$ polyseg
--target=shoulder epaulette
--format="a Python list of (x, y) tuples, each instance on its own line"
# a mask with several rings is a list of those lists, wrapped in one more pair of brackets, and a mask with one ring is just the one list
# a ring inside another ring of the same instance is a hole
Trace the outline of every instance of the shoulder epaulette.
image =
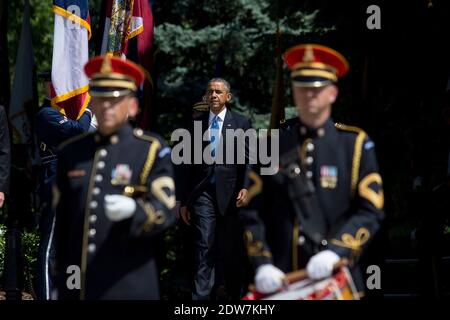
[(340, 130), (344, 131), (358, 133), (363, 132), (365, 131), (360, 128), (355, 126), (351, 126), (340, 123), (335, 123), (335, 127)]
[(146, 161), (145, 161), (143, 169), (140, 175), (140, 181), (141, 185), (145, 185), (149, 174), (155, 162), (156, 156), (157, 151), (160, 149), (161, 145), (160, 141), (157, 138), (147, 134), (145, 134), (143, 130), (139, 128), (133, 129), (133, 134), (138, 138), (147, 141), (152, 142), (149, 148)]
[(357, 135), (354, 145), (354, 150), (352, 162), (351, 184), (351, 188), (352, 198), (355, 194), (357, 184), (359, 177), (359, 172), (361, 159), (363, 142), (367, 137), (365, 131), (360, 128), (353, 126), (349, 126), (339, 123), (335, 123), (335, 127), (340, 130), (356, 133)]
[(161, 143), (160, 142), (156, 137), (146, 134), (142, 129), (138, 128), (137, 128), (133, 130), (133, 132), (134, 136), (140, 139), (154, 143), (158, 146), (156, 147), (160, 147)]
[(58, 146), (58, 150), (61, 150), (68, 145), (73, 143), (79, 140), (83, 139), (83, 138), (93, 134), (93, 132), (84, 132), (86, 133), (82, 133), (66, 140), (60, 144)]

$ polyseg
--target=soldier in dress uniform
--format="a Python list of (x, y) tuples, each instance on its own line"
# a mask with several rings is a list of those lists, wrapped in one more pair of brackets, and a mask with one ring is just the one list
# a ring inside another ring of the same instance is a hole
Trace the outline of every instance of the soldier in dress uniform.
[(40, 239), (37, 262), (36, 287), (36, 294), (38, 299), (43, 300), (48, 300), (52, 298), (52, 294), (54, 287), (53, 279), (51, 277), (51, 270), (54, 266), (54, 249), (50, 241), (49, 242), (53, 228), (54, 212), (51, 207), (52, 199), (52, 186), (55, 182), (56, 178), (57, 156), (57, 147), (63, 142), (68, 139), (88, 131), (92, 131), (96, 129), (91, 125), (92, 119), (92, 113), (88, 106), (79, 119), (75, 120), (68, 118), (58, 110), (51, 106), (51, 71), (46, 71), (38, 75), (43, 80), (46, 96), (42, 105), (35, 118), (35, 126), (40, 148), (41, 166), (39, 177), (39, 184), (37, 192), (39, 196), (41, 216), (39, 222)]
[(285, 53), (285, 60), (291, 71), (293, 97), (298, 110), (298, 120), (290, 122), (289, 130), (282, 130), (280, 137), (280, 163), (278, 172), (273, 175), (260, 176), (257, 172), (250, 172), (249, 177), (253, 184), (249, 189), (248, 206), (240, 212), (245, 224), (245, 237), (248, 255), (255, 269), (255, 283), (257, 291), (264, 293), (274, 292), (282, 286), (285, 273), (305, 268), (310, 279), (321, 279), (331, 275), (334, 267), (342, 258), (348, 259), (355, 283), (359, 290), (363, 289), (361, 274), (358, 267), (358, 259), (365, 250), (370, 240), (378, 230), (384, 216), (382, 182), (378, 169), (373, 141), (359, 128), (336, 123), (330, 118), (332, 105), (338, 96), (337, 79), (348, 72), (348, 63), (342, 55), (328, 47), (312, 44), (294, 46)]
[[(55, 240), (60, 299), (159, 299), (158, 276), (155, 259), (155, 236), (170, 227), (175, 220), (175, 190), (172, 165), (170, 159), (171, 150), (161, 138), (155, 134), (132, 128), (127, 120), (138, 113), (138, 101), (135, 95), (144, 80), (144, 74), (140, 67), (129, 61), (113, 57), (102, 56), (91, 59), (85, 66), (85, 72), (90, 79), (90, 90), (92, 109), (97, 118), (98, 132), (85, 134), (68, 141), (61, 146), (58, 155), (57, 186), (59, 198), (56, 214)], [(76, 281), (77, 269), (80, 274), (80, 287)]]

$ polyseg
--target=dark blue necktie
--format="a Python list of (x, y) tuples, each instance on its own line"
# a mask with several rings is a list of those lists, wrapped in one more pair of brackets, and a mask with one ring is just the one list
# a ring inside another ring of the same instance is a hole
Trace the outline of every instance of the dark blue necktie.
[(213, 119), (211, 126), (210, 132), (211, 140), (211, 156), (214, 158), (216, 154), (216, 150), (218, 145), (218, 143), (220, 136), (218, 118), (217, 114)]

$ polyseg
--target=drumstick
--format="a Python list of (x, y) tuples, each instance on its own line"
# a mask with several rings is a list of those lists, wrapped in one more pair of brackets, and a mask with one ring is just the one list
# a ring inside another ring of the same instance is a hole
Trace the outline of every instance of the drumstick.
[[(308, 278), (306, 269), (302, 269), (292, 272), (286, 274), (284, 280), (285, 284), (290, 284), (297, 281), (303, 280)], [(333, 270), (336, 270), (344, 266), (348, 266), (348, 259), (344, 258), (340, 260), (334, 265)], [(256, 288), (254, 284), (250, 284), (248, 288), (249, 292), (255, 292)]]
[[(303, 280), (308, 278), (306, 269), (302, 269), (293, 272), (287, 273), (285, 277), (285, 281), (289, 284), (298, 281)], [(334, 271), (344, 266), (348, 266), (348, 260), (344, 258), (344, 259), (339, 260), (333, 267)]]

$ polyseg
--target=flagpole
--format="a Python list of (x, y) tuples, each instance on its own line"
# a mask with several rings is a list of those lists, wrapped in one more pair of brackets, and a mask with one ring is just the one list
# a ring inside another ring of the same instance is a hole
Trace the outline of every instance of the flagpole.
[(281, 54), (282, 50), (282, 31), (279, 26), (277, 21), (276, 42), (276, 73), (273, 91), (272, 107), (271, 112), (270, 129), (278, 128), (280, 121), (285, 118), (285, 112), (283, 103), (284, 93), (283, 68), (282, 70), (282, 58)]

